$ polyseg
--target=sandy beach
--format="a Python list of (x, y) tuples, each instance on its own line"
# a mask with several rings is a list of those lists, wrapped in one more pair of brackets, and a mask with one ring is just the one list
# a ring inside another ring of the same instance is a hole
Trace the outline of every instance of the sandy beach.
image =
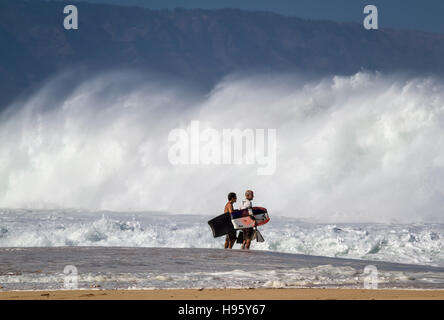
[(389, 289), (375, 290), (353, 289), (314, 289), (309, 288), (305, 289), (197, 289), (151, 290), (75, 290), (71, 291), (67, 290), (49, 291), (16, 291), (0, 292), (0, 300), (405, 300), (444, 300), (444, 290), (395, 290)]

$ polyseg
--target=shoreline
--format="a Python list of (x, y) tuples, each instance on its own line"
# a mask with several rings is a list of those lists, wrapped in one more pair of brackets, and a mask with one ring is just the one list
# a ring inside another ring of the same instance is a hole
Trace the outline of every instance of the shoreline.
[(52, 290), (26, 291), (4, 291), (0, 292), (0, 300), (405, 300), (444, 300), (444, 290), (426, 289), (422, 290), (414, 289), (372, 289), (302, 288), (274, 289), (273, 288), (258, 288), (254, 289), (160, 289), (138, 290)]

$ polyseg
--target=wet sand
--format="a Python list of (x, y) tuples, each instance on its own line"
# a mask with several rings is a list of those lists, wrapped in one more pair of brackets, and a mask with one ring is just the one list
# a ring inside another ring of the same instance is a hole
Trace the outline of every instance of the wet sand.
[(411, 299), (444, 300), (444, 290), (401, 290), (385, 289), (375, 290), (353, 289), (314, 289), (310, 288), (304, 289), (260, 289), (197, 289), (149, 290), (76, 290), (70, 291), (66, 290), (46, 291), (10, 291), (0, 292), (0, 300), (117, 300), (398, 300)]

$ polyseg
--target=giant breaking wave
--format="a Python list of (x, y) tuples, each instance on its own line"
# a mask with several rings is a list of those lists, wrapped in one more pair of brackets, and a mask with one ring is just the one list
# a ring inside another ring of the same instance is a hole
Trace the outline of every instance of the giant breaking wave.
[[(267, 207), (272, 215), (282, 215), (319, 221), (372, 222), (442, 221), (442, 209), (444, 205), (444, 84), (437, 78), (408, 78), (361, 72), (351, 76), (333, 76), (315, 80), (296, 75), (235, 75), (224, 78), (209, 93), (192, 86), (128, 72), (114, 72), (98, 75), (73, 86), (68, 74), (57, 77), (28, 99), (17, 102), (0, 116), (0, 208), (83, 208), (93, 210), (144, 210), (213, 215), (221, 213), (227, 193), (231, 191), (241, 193), (248, 188), (256, 191), (255, 204)], [(168, 161), (168, 133), (174, 128), (186, 128), (192, 120), (199, 120), (204, 126), (217, 129), (230, 128), (277, 128), (277, 165), (275, 175), (257, 177), (255, 165), (173, 166)]]

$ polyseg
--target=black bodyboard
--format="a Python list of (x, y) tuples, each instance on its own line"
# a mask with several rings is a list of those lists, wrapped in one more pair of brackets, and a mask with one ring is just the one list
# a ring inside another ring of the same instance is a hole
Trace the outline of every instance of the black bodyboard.
[(208, 221), (208, 223), (212, 230), (214, 238), (219, 237), (236, 231), (234, 228), (233, 224), (232, 224), (230, 215), (226, 213), (224, 213)]

